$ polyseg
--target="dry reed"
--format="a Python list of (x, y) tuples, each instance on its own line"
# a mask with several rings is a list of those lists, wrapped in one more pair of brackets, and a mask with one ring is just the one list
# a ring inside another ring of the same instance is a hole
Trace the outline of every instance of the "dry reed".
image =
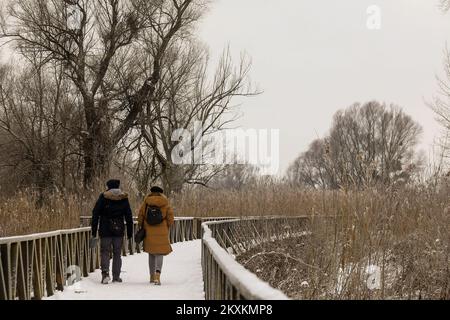
[[(268, 242), (239, 256), (238, 260), (273, 286), (281, 289), (293, 298), (302, 299), (450, 299), (450, 232), (449, 187), (409, 186), (384, 190), (372, 189), (361, 191), (317, 191), (294, 189), (288, 186), (275, 184), (236, 190), (219, 190), (197, 189), (186, 191), (171, 198), (177, 216), (252, 216), (279, 215), (296, 216), (300, 215), (333, 216), (333, 219), (314, 219), (310, 227), (310, 235)], [(35, 208), (35, 197), (27, 193), (19, 193), (12, 197), (0, 201), (0, 237), (48, 231), (79, 226), (79, 215), (90, 215), (98, 193), (87, 196), (72, 196), (54, 195), (42, 208)], [(139, 196), (131, 194), (132, 209), (137, 210), (141, 200)], [(367, 284), (374, 281), (372, 288)]]
[[(273, 242), (267, 242), (239, 256), (238, 260), (273, 286), (282, 290), (293, 298), (300, 299), (450, 299), (450, 232), (450, 216), (448, 208), (448, 188), (403, 187), (396, 190), (372, 190), (338, 193), (328, 199), (326, 204), (327, 212), (336, 216), (332, 219), (313, 219), (310, 235)], [(321, 203), (318, 193), (316, 203)]]

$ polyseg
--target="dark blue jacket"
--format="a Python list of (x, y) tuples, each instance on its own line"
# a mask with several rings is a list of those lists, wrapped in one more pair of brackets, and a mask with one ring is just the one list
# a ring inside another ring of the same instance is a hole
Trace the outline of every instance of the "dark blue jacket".
[(131, 238), (133, 233), (133, 222), (132, 213), (127, 194), (117, 189), (112, 189), (105, 192), (100, 195), (93, 210), (92, 219), (92, 236), (96, 237), (98, 232), (100, 237), (123, 237), (125, 233), (125, 221), (126, 223), (127, 238)]

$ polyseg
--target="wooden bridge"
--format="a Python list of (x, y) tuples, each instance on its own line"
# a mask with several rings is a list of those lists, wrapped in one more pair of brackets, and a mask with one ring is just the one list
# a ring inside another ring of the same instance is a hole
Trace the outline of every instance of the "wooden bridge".
[[(307, 217), (271, 217), (269, 218), (177, 218), (170, 232), (171, 243), (177, 243), (196, 240), (201, 240), (201, 263), (205, 299), (222, 300), (240, 300), (287, 299), (286, 295), (275, 289), (239, 264), (233, 257), (264, 242), (287, 237), (298, 234), (299, 230), (303, 230), (309, 221)], [(99, 248), (89, 249), (89, 240), (91, 236), (90, 217), (81, 217), (81, 228), (14, 237), (0, 238), (0, 300), (17, 300), (40, 299), (53, 296), (57, 292), (65, 290), (75, 271), (81, 277), (86, 277), (100, 267)], [(133, 240), (124, 239), (123, 256), (141, 254), (142, 247), (136, 245)], [(149, 272), (145, 268), (142, 272)]]

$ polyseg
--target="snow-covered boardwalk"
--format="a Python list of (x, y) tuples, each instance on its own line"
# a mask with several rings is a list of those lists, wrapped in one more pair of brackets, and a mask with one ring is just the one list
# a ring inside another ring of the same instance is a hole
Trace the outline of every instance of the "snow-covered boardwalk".
[(183, 242), (172, 244), (173, 252), (165, 258), (161, 278), (162, 286), (156, 286), (149, 283), (148, 256), (146, 253), (123, 257), (122, 275), (123, 283), (111, 283), (107, 285), (100, 284), (101, 274), (100, 269), (96, 271), (72, 286), (65, 288), (64, 292), (58, 292), (53, 296), (43, 299), (60, 300), (146, 300), (203, 300), (205, 297), (203, 289), (203, 284), (201, 260), (201, 240)]

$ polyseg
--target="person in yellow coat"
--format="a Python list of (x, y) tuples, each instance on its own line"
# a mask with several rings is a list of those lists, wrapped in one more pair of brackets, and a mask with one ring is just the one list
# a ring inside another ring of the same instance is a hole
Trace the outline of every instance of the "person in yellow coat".
[(151, 188), (151, 193), (145, 197), (144, 201), (140, 208), (138, 219), (139, 226), (145, 229), (144, 249), (149, 255), (149, 260), (150, 282), (160, 286), (161, 283), (160, 279), (163, 263), (163, 257), (171, 253), (172, 249), (169, 238), (169, 229), (174, 223), (174, 214), (167, 198), (164, 194), (162, 188), (156, 186)]

